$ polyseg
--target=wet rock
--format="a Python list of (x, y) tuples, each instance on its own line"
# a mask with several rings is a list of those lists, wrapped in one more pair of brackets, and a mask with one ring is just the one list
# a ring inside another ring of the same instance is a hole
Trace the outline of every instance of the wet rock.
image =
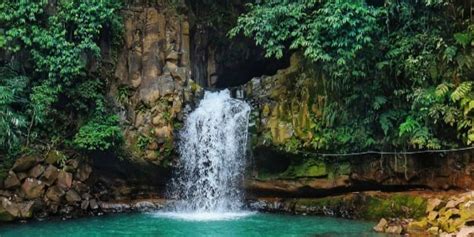
[(81, 203), (81, 209), (83, 210), (87, 210), (89, 207), (89, 200), (83, 200)]
[(18, 206), (21, 218), (31, 218), (33, 215), (33, 211), (34, 201), (27, 201), (29, 202), (25, 202), (17, 204)]
[(72, 187), (72, 183), (73, 177), (72, 179), (72, 174), (63, 170), (61, 170), (58, 175), (57, 184), (59, 186), (63, 188), (68, 189)]
[(154, 202), (148, 201), (139, 201), (141, 202), (137, 202), (132, 205), (132, 209), (139, 211), (150, 211), (158, 209), (158, 206), (153, 203)]
[(99, 208), (99, 206), (96, 199), (92, 199), (89, 201), (89, 205), (92, 210), (95, 210)]
[(15, 188), (21, 185), (20, 181), (16, 175), (13, 171), (9, 171), (8, 175), (4, 182), (4, 185), (6, 189), (10, 189)]
[(43, 174), (45, 170), (44, 166), (40, 164), (37, 165), (33, 167), (33, 168), (29, 170), (28, 175), (28, 176), (33, 178), (37, 178)]
[(35, 199), (41, 197), (44, 193), (45, 187), (45, 183), (39, 180), (31, 178), (27, 178), (23, 183), (21, 188), (22, 188), (23, 193), (26, 195), (26, 198), (31, 199)]
[(167, 138), (171, 137), (172, 131), (172, 130), (171, 126), (162, 126), (164, 127), (156, 128), (154, 131), (154, 133), (157, 137), (162, 138)]
[(381, 218), (377, 225), (373, 227), (374, 231), (379, 232), (385, 232), (385, 229), (388, 224), (387, 220), (383, 218)]
[(20, 212), (12, 202), (6, 198), (0, 198), (0, 220), (5, 221), (11, 221), (20, 216)]
[(69, 190), (66, 194), (66, 200), (70, 203), (75, 203), (80, 201), (81, 199), (80, 195), (75, 191), (73, 190)]
[(100, 205), (101, 210), (102, 210), (105, 212), (122, 212), (127, 211), (131, 209), (131, 207), (129, 204), (121, 203), (110, 203), (102, 202)]
[(47, 185), (51, 185), (55, 182), (58, 177), (59, 173), (59, 169), (58, 169), (54, 166), (53, 165), (49, 165), (44, 172), (42, 179)]
[(46, 197), (50, 200), (57, 203), (60, 203), (62, 199), (65, 194), (65, 190), (61, 187), (57, 185), (53, 186), (51, 186), (48, 190), (46, 194)]
[(32, 167), (36, 164), (36, 158), (32, 156), (24, 156), (16, 160), (12, 168), (12, 170), (17, 172), (26, 171)]

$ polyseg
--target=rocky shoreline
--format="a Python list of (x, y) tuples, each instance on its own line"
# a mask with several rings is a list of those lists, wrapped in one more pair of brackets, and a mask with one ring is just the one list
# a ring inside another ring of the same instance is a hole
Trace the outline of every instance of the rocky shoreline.
[(411, 236), (453, 236), (459, 237), (468, 236), (474, 236), (474, 191), (464, 193), (447, 197), (435, 197), (427, 200), (425, 215), (423, 217), (416, 219), (388, 219), (382, 218), (374, 228), (375, 231), (396, 234), (408, 234)]

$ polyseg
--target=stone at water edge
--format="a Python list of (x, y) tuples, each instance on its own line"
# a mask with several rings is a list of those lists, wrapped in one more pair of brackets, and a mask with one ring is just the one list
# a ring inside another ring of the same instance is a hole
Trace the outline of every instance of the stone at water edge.
[(373, 230), (377, 232), (385, 232), (385, 229), (388, 224), (387, 220), (383, 218), (381, 218), (377, 225), (373, 227)]
[(22, 188), (22, 190), (25, 194), (28, 199), (35, 199), (41, 197), (43, 194), (45, 189), (45, 185), (42, 181), (35, 179), (31, 178), (27, 178), (24, 182), (21, 188)]
[(89, 200), (83, 200), (81, 203), (81, 209), (83, 210), (87, 210), (89, 206)]
[(385, 233), (394, 234), (401, 234), (403, 231), (403, 227), (399, 225), (392, 225), (394, 226), (389, 226), (385, 229)]
[(19, 206), (20, 214), (22, 218), (31, 218), (33, 215), (33, 209), (34, 201), (30, 201), (26, 202), (20, 203), (17, 205)]
[(96, 199), (91, 199), (89, 202), (89, 204), (90, 208), (94, 210), (99, 208), (99, 206)]
[(22, 171), (26, 171), (32, 167), (36, 164), (36, 158), (32, 156), (24, 156), (16, 160), (12, 168), (13, 171), (21, 172)]
[(16, 217), (12, 214), (10, 208), (9, 210), (9, 205), (10, 207), (12, 203), (7, 199), (3, 197), (1, 198), (0, 199), (0, 221), (13, 221), (15, 218)]
[(407, 230), (408, 233), (411, 233), (424, 232), (426, 231), (428, 227), (428, 223), (426, 219), (422, 219), (424, 220), (410, 222), (408, 225)]

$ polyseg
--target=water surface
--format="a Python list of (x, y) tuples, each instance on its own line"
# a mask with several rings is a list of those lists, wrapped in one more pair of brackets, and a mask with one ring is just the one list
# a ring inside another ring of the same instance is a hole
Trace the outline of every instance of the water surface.
[[(208, 237), (221, 236), (225, 237), (240, 236), (244, 237), (255, 236), (296, 236), (322, 236), (326, 237), (341, 236), (357, 237), (362, 236), (385, 236), (370, 232), (374, 223), (333, 218), (321, 217), (299, 216), (255, 213), (227, 213), (223, 219), (215, 218), (210, 219), (193, 217), (189, 215), (184, 217), (180, 214), (164, 213), (134, 213), (61, 221), (50, 221), (0, 226), (0, 236), (11, 237), (33, 236), (38, 237), (44, 236), (48, 237), (65, 236), (156, 236), (163, 237), (186, 236), (199, 237), (204, 236)], [(213, 214), (204, 214), (205, 217)]]

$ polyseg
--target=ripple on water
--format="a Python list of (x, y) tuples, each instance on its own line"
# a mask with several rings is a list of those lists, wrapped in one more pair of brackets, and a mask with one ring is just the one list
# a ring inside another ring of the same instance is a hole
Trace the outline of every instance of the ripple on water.
[(246, 211), (241, 211), (237, 212), (158, 212), (152, 213), (152, 216), (159, 218), (167, 218), (180, 220), (187, 221), (222, 221), (235, 220), (251, 216), (256, 214), (256, 212)]

